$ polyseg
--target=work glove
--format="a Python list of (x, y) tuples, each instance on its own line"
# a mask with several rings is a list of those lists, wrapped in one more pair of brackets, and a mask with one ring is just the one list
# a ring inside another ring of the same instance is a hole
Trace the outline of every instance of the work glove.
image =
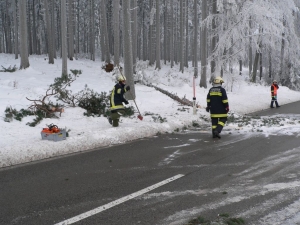
[(226, 107), (225, 109), (228, 114), (229, 111), (229, 107)]
[(210, 107), (206, 107), (206, 112), (209, 112), (210, 111)]
[(125, 105), (128, 105), (130, 103), (126, 100), (124, 101)]
[(276, 101), (276, 96), (272, 96), (272, 100)]
[(129, 91), (130, 90), (130, 86), (126, 86), (126, 91)]

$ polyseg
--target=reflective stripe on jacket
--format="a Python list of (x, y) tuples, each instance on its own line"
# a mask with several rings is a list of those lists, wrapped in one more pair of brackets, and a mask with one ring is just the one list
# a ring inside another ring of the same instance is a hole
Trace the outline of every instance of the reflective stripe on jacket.
[(111, 94), (110, 99), (110, 109), (112, 110), (123, 109), (125, 108), (123, 104), (122, 103), (127, 101), (124, 97), (124, 93), (126, 92), (125, 85), (118, 83), (117, 83), (114, 87)]
[(227, 117), (227, 113), (226, 108), (229, 107), (229, 104), (227, 96), (225, 89), (221, 86), (216, 86), (218, 87), (214, 87), (210, 88), (210, 89), (207, 96), (207, 105), (210, 109), (211, 116), (212, 118)]

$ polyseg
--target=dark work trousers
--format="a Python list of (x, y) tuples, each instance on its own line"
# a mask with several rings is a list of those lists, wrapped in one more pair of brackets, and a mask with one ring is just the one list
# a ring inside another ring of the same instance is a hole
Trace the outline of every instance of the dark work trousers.
[(221, 117), (219, 118), (211, 118), (212, 128), (212, 133), (215, 129), (219, 132), (217, 133), (221, 133), (222, 130), (225, 125), (226, 121), (227, 121), (227, 117)]
[(118, 109), (120, 110), (116, 110), (111, 113), (111, 115), (112, 123), (113, 127), (118, 127), (119, 125), (119, 120), (121, 116), (125, 114), (125, 110), (123, 109)]
[(276, 108), (277, 107), (279, 107), (279, 105), (277, 101), (277, 96), (276, 96), (272, 97), (270, 108), (271, 106), (271, 108), (275, 107), (273, 105), (275, 101)]

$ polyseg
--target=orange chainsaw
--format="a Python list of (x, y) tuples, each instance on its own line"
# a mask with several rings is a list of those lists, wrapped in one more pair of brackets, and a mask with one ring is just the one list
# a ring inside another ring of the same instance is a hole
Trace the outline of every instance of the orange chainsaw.
[(60, 130), (57, 125), (51, 124), (46, 126), (48, 126), (48, 128), (43, 128), (42, 132), (45, 133), (59, 133), (60, 131)]

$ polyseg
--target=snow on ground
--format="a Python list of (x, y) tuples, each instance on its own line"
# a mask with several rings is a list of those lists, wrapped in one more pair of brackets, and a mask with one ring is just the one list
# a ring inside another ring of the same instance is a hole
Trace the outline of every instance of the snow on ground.
[[(36, 127), (31, 127), (25, 124), (33, 121), (34, 117), (30, 116), (24, 118), (20, 121), (14, 120), (10, 122), (4, 122), (6, 106), (19, 110), (23, 108), (27, 109), (32, 103), (25, 98), (38, 99), (44, 96), (49, 85), (54, 83), (54, 79), (61, 75), (61, 59), (56, 59), (54, 65), (48, 64), (48, 60), (41, 56), (29, 56), (30, 67), (25, 70), (19, 70), (13, 73), (5, 72), (0, 72), (0, 106), (1, 118), (0, 167), (5, 167), (71, 153), (88, 150), (99, 147), (117, 144), (145, 137), (153, 136), (159, 133), (174, 132), (180, 130), (184, 127), (192, 126), (193, 122), (200, 124), (208, 123), (209, 115), (205, 110), (208, 88), (199, 88), (199, 76), (196, 80), (196, 102), (202, 107), (197, 109), (197, 113), (195, 116), (191, 107), (184, 106), (151, 87), (139, 83), (135, 84), (136, 102), (143, 117), (142, 121), (137, 118), (137, 113), (130, 118), (122, 118), (119, 127), (113, 128), (108, 122), (106, 117), (89, 117), (83, 116), (84, 110), (78, 107), (66, 107), (64, 112), (59, 119), (44, 119)], [(270, 85), (249, 83), (247, 77), (248, 72), (244, 71), (244, 76), (235, 75), (232, 79), (224, 75), (225, 85), (227, 92), (232, 116), (237, 117), (252, 112), (267, 109), (270, 103)], [(193, 69), (189, 68), (182, 74), (176, 65), (172, 70), (169, 65), (163, 65), (161, 70), (157, 71), (152, 67), (147, 66), (147, 62), (139, 62), (137, 66), (138, 74), (145, 81), (161, 88), (182, 98), (185, 97), (191, 101), (193, 97)], [(85, 85), (97, 92), (109, 92), (116, 83), (112, 73), (107, 73), (101, 69), (103, 62), (84, 59), (68, 61), (68, 69), (82, 70), (82, 73), (70, 87), (74, 94), (84, 89)], [(52, 123), (62, 128), (70, 129), (69, 136), (66, 140), (55, 142), (41, 139), (41, 130)], [(285, 87), (280, 86), (278, 93), (278, 103), (282, 105), (300, 100), (300, 92), (293, 91)], [(276, 127), (260, 126), (259, 130), (264, 130), (264, 134), (271, 132), (289, 132), (293, 133), (293, 129), (299, 131), (294, 118), (287, 118), (283, 123), (285, 129), (281, 126)], [(0, 54), (0, 66), (7, 68), (14, 65), (19, 66), (19, 59), (14, 59), (14, 55)], [(241, 129), (237, 123), (231, 123), (223, 130), (230, 129)], [(253, 124), (244, 127), (242, 131), (253, 130)], [(130, 101), (130, 106), (135, 107), (134, 101)], [(159, 121), (159, 115), (166, 122)], [(211, 130), (207, 130), (208, 136)]]

